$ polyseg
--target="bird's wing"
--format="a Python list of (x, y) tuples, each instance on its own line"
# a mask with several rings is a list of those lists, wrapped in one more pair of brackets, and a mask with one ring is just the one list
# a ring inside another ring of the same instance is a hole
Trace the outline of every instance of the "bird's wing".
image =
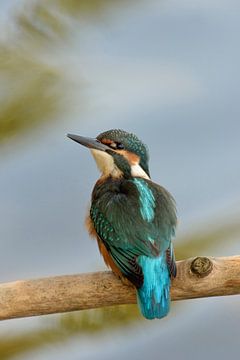
[(143, 277), (142, 270), (137, 261), (138, 256), (143, 255), (151, 257), (156, 257), (163, 251), (167, 251), (170, 245), (171, 238), (173, 234), (176, 220), (175, 209), (172, 199), (166, 190), (151, 182), (138, 178), (138, 182), (131, 180), (127, 180), (122, 182), (118, 192), (104, 190), (99, 197), (99, 188), (97, 195), (93, 197), (90, 215), (97, 233), (109, 252), (112, 258), (121, 271), (136, 287), (140, 287), (143, 282)]
[[(100, 211), (98, 207), (93, 203), (90, 210), (90, 216), (92, 220), (98, 236), (101, 240), (114, 262), (121, 271), (123, 275), (137, 287), (141, 287), (143, 280), (143, 274), (141, 268), (137, 262), (137, 257), (141, 254), (150, 255), (158, 250), (152, 249), (147, 242), (135, 238), (135, 244), (132, 242), (128, 242), (126, 236), (131, 236), (130, 239), (133, 239), (133, 234), (129, 227), (128, 222), (126, 226), (126, 222), (129, 218), (124, 219), (124, 217), (116, 225), (112, 220), (112, 215), (111, 218), (105, 210)], [(116, 209), (112, 204), (111, 209), (114, 213)], [(120, 232), (120, 229), (123, 219), (125, 221)], [(126, 235), (126, 227), (130, 229)]]
[(169, 271), (170, 275), (174, 278), (176, 277), (177, 273), (177, 269), (175, 260), (175, 256), (173, 246), (171, 242), (170, 245), (168, 249), (166, 251), (166, 258)]

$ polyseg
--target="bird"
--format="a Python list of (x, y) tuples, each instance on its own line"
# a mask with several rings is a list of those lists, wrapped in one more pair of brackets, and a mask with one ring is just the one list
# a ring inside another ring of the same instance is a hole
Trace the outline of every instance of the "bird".
[(135, 287), (139, 310), (146, 319), (160, 319), (166, 316), (170, 309), (170, 294), (171, 280), (177, 275), (177, 270), (172, 240), (174, 236), (177, 222), (176, 205), (174, 198), (166, 189), (151, 180), (149, 169), (149, 152), (147, 147), (136, 135), (120, 129), (113, 129), (101, 133), (95, 139), (72, 134), (66, 134), (70, 139), (90, 149), (101, 174), (92, 191), (91, 204), (87, 220), (89, 234), (97, 239), (99, 250), (106, 264), (123, 282)]

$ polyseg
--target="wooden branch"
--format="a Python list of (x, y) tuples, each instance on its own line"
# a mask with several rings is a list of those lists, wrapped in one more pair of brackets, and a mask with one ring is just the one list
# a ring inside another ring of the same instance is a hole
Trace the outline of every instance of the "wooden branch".
[[(130, 304), (136, 302), (135, 289), (124, 284), (119, 280), (110, 272), (99, 272), (77, 275), (60, 276), (0, 284), (0, 320), (15, 318), (34, 316), (88, 309), (120, 304)], [(235, 256), (231, 257), (213, 258), (199, 257), (177, 262), (178, 277), (172, 281), (172, 287), (171, 292), (172, 300), (180, 300), (205, 297), (240, 294), (240, 256)]]

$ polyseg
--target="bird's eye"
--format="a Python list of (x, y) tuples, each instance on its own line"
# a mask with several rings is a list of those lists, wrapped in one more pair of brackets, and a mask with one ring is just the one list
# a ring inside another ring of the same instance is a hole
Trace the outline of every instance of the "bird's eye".
[(121, 143), (117, 143), (117, 149), (124, 149), (124, 145)]
[(116, 142), (112, 142), (109, 146), (114, 149), (119, 149), (120, 150), (124, 149), (124, 145), (122, 143)]

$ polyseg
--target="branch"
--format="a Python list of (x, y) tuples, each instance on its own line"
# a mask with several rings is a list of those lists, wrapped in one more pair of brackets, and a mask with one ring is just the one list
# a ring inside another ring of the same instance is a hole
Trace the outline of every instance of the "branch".
[[(105, 306), (136, 303), (135, 289), (123, 284), (110, 272), (98, 272), (94, 273), (75, 275), (60, 276), (0, 284), (0, 320), (67, 312), (71, 311), (96, 308)], [(177, 262), (178, 277), (172, 281), (171, 296), (173, 300), (180, 300), (205, 297), (216, 296), (240, 294), (240, 256), (235, 256), (231, 257), (214, 258), (198, 257)]]

